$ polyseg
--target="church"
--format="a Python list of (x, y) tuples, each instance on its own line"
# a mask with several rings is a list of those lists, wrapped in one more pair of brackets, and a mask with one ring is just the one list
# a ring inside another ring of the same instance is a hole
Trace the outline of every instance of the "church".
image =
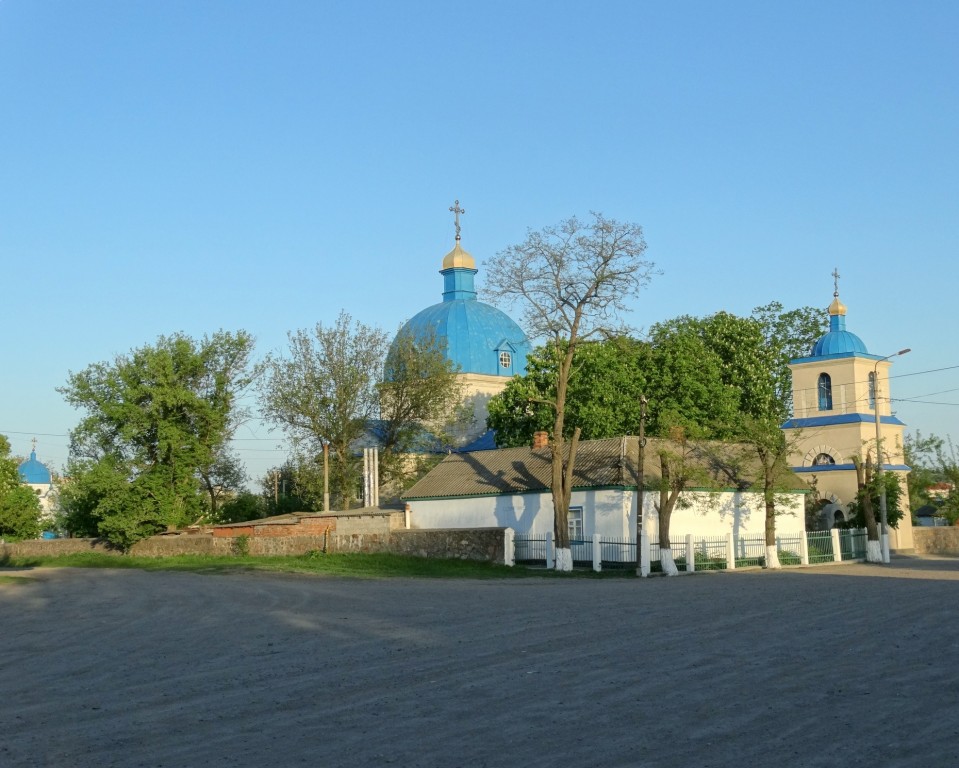
[(442, 301), (420, 311), (401, 328), (400, 334), (411, 334), (415, 339), (435, 341), (459, 370), (459, 378), (464, 387), (472, 413), (471, 425), (462, 437), (463, 450), (495, 447), (486, 429), (487, 407), (489, 400), (504, 389), (512, 376), (526, 374), (526, 361), (532, 347), (522, 329), (508, 316), (498, 309), (477, 299), (474, 281), (477, 270), (474, 257), (461, 246), (460, 214), (466, 213), (457, 200), (449, 210), (455, 215), (455, 237), (453, 249), (443, 257), (439, 273), (443, 279)]
[(41, 508), (41, 523), (53, 520), (55, 505), (55, 489), (52, 474), (46, 466), (37, 459), (36, 448), (36, 440), (34, 439), (29, 459), (19, 464), (18, 469), (21, 483), (31, 488), (37, 495)]
[[(512, 375), (523, 375), (531, 344), (517, 324), (504, 313), (477, 300), (474, 284), (476, 261), (461, 245), (459, 217), (463, 212), (457, 200), (453, 208), (456, 234), (454, 248), (444, 257), (440, 272), (444, 280), (443, 301), (419, 312), (402, 329), (423, 338), (433, 335), (444, 346), (450, 359), (458, 365), (473, 407), (474, 439), (448, 458), (404, 494), (413, 527), (438, 528), (507, 526), (524, 533), (552, 529), (552, 510), (542, 448), (476, 451), (495, 448), (491, 433), (484, 434), (488, 400), (504, 388)], [(846, 328), (847, 307), (839, 300), (837, 271), (834, 298), (829, 307), (830, 329), (814, 344), (808, 356), (790, 360), (793, 383), (793, 415), (782, 427), (794, 448), (789, 463), (796, 479), (791, 499), (777, 528), (805, 531), (801, 497), (813, 491), (825, 500), (816, 528), (829, 528), (844, 521), (848, 504), (856, 498), (857, 481), (853, 458), (875, 453), (877, 432), (882, 446), (883, 471), (897, 473), (904, 487), (907, 471), (903, 455), (903, 423), (891, 412), (888, 382), (892, 356), (870, 354), (862, 340)], [(583, 479), (574, 498), (575, 537), (600, 533), (629, 537), (637, 513), (634, 481), (617, 475), (615, 482), (604, 476), (603, 482)], [(685, 523), (689, 533), (761, 532), (760, 503), (741, 486), (724, 491), (722, 502), (712, 511), (694, 503), (695, 515), (678, 515), (677, 528)], [(584, 456), (596, 452), (595, 467), (625, 467), (631, 452), (625, 448), (633, 438), (583, 445)], [(904, 552), (914, 548), (908, 508), (899, 530), (890, 529), (890, 548)], [(644, 527), (652, 532), (656, 527), (655, 510), (643, 509)], [(613, 489), (615, 498), (599, 497)], [(909, 504), (904, 492), (900, 504)]]

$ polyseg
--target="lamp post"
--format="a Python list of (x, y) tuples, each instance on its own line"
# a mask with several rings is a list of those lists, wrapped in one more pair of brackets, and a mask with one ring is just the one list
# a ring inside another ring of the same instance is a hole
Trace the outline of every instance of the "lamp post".
[(877, 458), (876, 478), (880, 491), (881, 546), (883, 563), (890, 563), (890, 556), (887, 515), (887, 502), (885, 485), (882, 479), (882, 457), (880, 423), (879, 388), (878, 365), (883, 362), (893, 357), (903, 355), (911, 351), (910, 347), (876, 360), (874, 367), (873, 378), (874, 390), (873, 395), (874, 405)]

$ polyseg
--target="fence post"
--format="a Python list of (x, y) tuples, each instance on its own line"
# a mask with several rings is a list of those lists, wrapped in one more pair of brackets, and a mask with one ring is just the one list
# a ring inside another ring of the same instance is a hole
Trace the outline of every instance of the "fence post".
[(593, 570), (596, 572), (601, 572), (602, 568), (602, 560), (601, 539), (600, 534), (594, 532), (592, 543), (592, 558)]
[(685, 538), (685, 549), (686, 571), (691, 573), (695, 571), (695, 554), (692, 534), (687, 534)]
[(841, 562), (842, 558), (839, 530), (834, 527), (831, 531), (831, 535), (833, 550), (833, 558), (835, 562)]
[(650, 570), (650, 544), (648, 535), (642, 531), (638, 544), (639, 550), (638, 556), (640, 561), (640, 574), (642, 578), (648, 577)]
[(504, 531), (504, 564), (508, 566), (515, 566), (515, 530), (507, 526)]
[(554, 558), (553, 535), (551, 531), (546, 533), (545, 548), (546, 569), (554, 569)]
[(801, 565), (809, 565), (808, 536), (807, 532), (803, 531), (800, 536), (800, 549)]
[(736, 568), (735, 549), (732, 533), (726, 533), (726, 548), (727, 570), (733, 570)]

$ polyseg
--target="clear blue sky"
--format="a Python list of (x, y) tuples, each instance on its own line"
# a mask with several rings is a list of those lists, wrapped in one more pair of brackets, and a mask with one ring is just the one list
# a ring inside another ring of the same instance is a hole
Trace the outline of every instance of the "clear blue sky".
[[(877, 355), (912, 347), (894, 368), (898, 412), (911, 428), (959, 437), (959, 344), (956, 339), (959, 82), (959, 4), (952, 2), (424, 2), (0, 0), (0, 261), (2, 265), (0, 427), (22, 456), (36, 434), (40, 458), (58, 470), (67, 460), (67, 433), (79, 418), (55, 390), (73, 372), (179, 330), (192, 335), (243, 328), (257, 336), (257, 356), (283, 347), (287, 331), (333, 321), (340, 310), (390, 330), (441, 296), (440, 260), (452, 245), (451, 203), (458, 198), (464, 206), (463, 243), (480, 263), (534, 229), (592, 210), (644, 225), (650, 256), (662, 270), (626, 320), (638, 329), (680, 314), (741, 313), (776, 299), (788, 306), (829, 305), (836, 266), (850, 326)], [(253, 423), (239, 433), (241, 453), (254, 477), (285, 458), (278, 436)]]

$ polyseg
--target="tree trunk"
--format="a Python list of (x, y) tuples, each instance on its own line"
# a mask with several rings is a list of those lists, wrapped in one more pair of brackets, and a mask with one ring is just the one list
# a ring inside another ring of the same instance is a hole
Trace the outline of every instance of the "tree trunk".
[(770, 569), (780, 569), (781, 565), (778, 556), (778, 549), (776, 539), (776, 516), (773, 469), (771, 465), (771, 457), (762, 455), (764, 466), (764, 492), (765, 514), (765, 543), (766, 547), (765, 568)]
[(857, 483), (867, 531), (867, 541), (866, 558), (867, 562), (882, 562), (882, 554), (878, 528), (872, 503), (872, 499), (867, 487), (872, 475), (872, 468), (871, 457), (867, 455), (865, 468), (856, 456), (853, 459), (857, 477)]
[(678, 498), (679, 491), (670, 487), (670, 473), (668, 459), (660, 455), (662, 484), (660, 488), (660, 496), (658, 513), (659, 521), (659, 534), (660, 562), (663, 573), (668, 576), (674, 576), (679, 574), (671, 548), (670, 531), (671, 514)]
[(568, 517), (576, 455), (581, 430), (577, 426), (572, 435), (568, 457), (566, 456), (564, 435), (565, 423), (565, 401), (575, 345), (571, 338), (564, 357), (560, 364), (559, 376), (557, 382), (556, 412), (553, 431), (551, 463), (551, 488), (554, 510), (554, 538), (556, 551), (555, 570), (562, 571), (572, 571), (572, 562), (568, 524)]

